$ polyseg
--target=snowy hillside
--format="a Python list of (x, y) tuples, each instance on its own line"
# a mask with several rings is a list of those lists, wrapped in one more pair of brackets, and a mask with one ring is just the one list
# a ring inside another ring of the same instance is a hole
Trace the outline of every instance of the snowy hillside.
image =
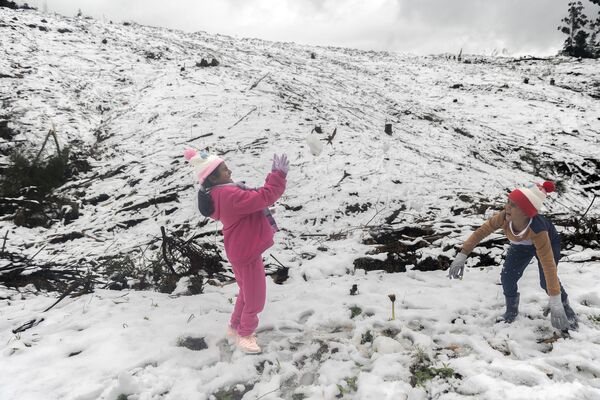
[[(235, 178), (257, 187), (264, 181), (273, 153), (287, 153), (291, 161), (287, 192), (276, 206), (275, 216), (282, 230), (264, 259), (289, 267), (289, 278), (280, 286), (269, 280), (267, 306), (261, 317), (259, 340), (267, 351), (251, 358), (232, 351), (222, 340), (236, 285), (206, 286), (203, 295), (177, 297), (150, 291), (112, 291), (97, 288), (94, 293), (66, 299), (47, 312), (58, 296), (27, 287), (0, 289), (0, 399), (113, 399), (129, 394), (129, 399), (256, 398), (465, 399), (600, 399), (600, 294), (597, 288), (600, 253), (597, 240), (587, 249), (575, 240), (568, 241), (559, 271), (582, 325), (570, 338), (554, 338), (548, 318), (541, 315), (546, 296), (537, 286), (537, 269), (531, 265), (522, 281), (523, 313), (513, 325), (494, 323), (504, 304), (498, 276), (505, 244), (494, 237), (471, 258), (472, 267), (461, 282), (448, 281), (442, 269), (468, 234), (504, 202), (506, 191), (528, 182), (551, 178), (561, 190), (546, 202), (548, 212), (559, 220), (582, 216), (600, 189), (600, 82), (598, 61), (565, 59), (529, 60), (467, 56), (460, 62), (447, 55), (426, 57), (270, 42), (99, 21), (0, 8), (0, 116), (15, 133), (0, 138), (0, 165), (7, 167), (12, 149), (34, 158), (53, 126), (59, 146), (70, 145), (83, 168), (56, 192), (77, 215), (30, 228), (16, 223), (14, 212), (4, 212), (0, 224), (3, 252), (13, 256), (0, 258), (0, 273), (14, 271), (14, 257), (25, 260), (18, 268), (19, 275), (32, 275), (47, 266), (93, 272), (101, 282), (107, 280), (105, 257), (123, 253), (139, 264), (146, 252), (160, 252), (161, 226), (183, 238), (222, 245), (218, 226), (197, 213), (194, 176), (182, 158), (185, 147), (207, 148), (225, 158)], [(413, 388), (414, 366), (419, 357), (441, 371), (435, 378)], [(305, 137), (316, 130), (325, 147), (318, 157), (310, 153)], [(397, 320), (389, 321), (391, 293), (396, 295)], [(363, 272), (381, 265), (401, 273)], [(13, 335), (12, 330), (34, 319), (35, 326)], [(220, 65), (200, 67), (201, 59), (214, 60)], [(598, 218), (598, 200), (586, 216)], [(43, 148), (45, 157), (55, 150), (50, 142)], [(358, 295), (349, 296), (351, 285), (358, 284)], [(384, 133), (385, 123), (392, 125), (391, 135)], [(565, 235), (574, 230), (563, 224)]]

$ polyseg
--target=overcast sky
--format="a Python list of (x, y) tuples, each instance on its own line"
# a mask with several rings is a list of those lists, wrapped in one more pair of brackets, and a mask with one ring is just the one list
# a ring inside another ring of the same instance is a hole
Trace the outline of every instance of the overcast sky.
[[(557, 53), (565, 37), (556, 28), (566, 14), (569, 0), (174, 0), (28, 0), (29, 4), (73, 17), (79, 8), (86, 15), (115, 22), (129, 20), (142, 24), (175, 28), (190, 32), (203, 31), (241, 37), (253, 37), (277, 41), (291, 41), (306, 44), (344, 46), (370, 50), (384, 50), (425, 54), (450, 52), (455, 54), (462, 48), (465, 53), (488, 54), (505, 49), (512, 55), (532, 54), (541, 56)], [(596, 17), (598, 8), (584, 0), (590, 17)]]

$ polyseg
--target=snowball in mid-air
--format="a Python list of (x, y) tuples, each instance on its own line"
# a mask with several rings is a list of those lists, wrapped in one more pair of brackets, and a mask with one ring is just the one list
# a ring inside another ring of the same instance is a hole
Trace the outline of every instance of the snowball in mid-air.
[(320, 140), (316, 134), (311, 133), (307, 136), (306, 140), (308, 144), (311, 153), (315, 156), (316, 156), (320, 155), (323, 149), (323, 144)]

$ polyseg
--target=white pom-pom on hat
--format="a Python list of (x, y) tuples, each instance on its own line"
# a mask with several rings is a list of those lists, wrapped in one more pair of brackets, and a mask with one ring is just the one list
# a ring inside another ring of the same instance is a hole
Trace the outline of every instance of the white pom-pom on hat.
[(544, 200), (546, 199), (548, 193), (554, 192), (555, 187), (554, 182), (546, 181), (541, 184), (531, 184), (526, 187), (518, 188), (510, 192), (508, 198), (514, 203), (528, 216), (532, 218), (537, 215), (542, 208)]
[(189, 148), (188, 148), (184, 150), (184, 156), (187, 161), (188, 161), (196, 155), (197, 155), (197, 151), (193, 149)]
[(224, 160), (219, 157), (215, 155), (209, 155), (206, 151), (197, 152), (196, 150), (188, 148), (189, 149), (184, 150), (184, 157), (194, 168), (200, 184), (203, 184), (205, 180)]

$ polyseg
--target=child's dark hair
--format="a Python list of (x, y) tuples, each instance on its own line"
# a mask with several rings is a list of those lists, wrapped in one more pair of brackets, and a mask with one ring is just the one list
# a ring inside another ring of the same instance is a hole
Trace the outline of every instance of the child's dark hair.
[(214, 211), (214, 204), (209, 192), (211, 187), (213, 186), (212, 181), (211, 183), (210, 178), (217, 175), (217, 168), (211, 174), (207, 176), (202, 185), (202, 187), (198, 192), (198, 208), (201, 214), (206, 217), (210, 217)]

